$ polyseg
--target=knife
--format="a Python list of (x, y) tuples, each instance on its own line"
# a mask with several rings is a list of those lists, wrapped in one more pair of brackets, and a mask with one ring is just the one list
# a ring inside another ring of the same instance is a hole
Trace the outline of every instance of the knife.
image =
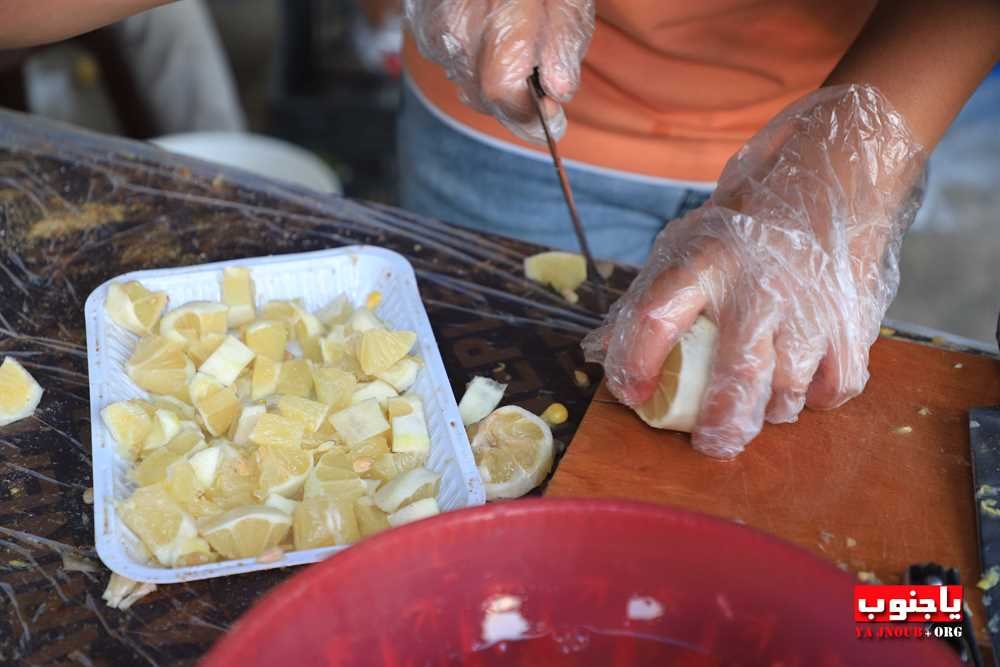
[(587, 265), (588, 280), (593, 280), (597, 286), (598, 305), (601, 313), (607, 312), (607, 301), (604, 288), (606, 284), (602, 276), (598, 270), (590, 249), (583, 226), (577, 211), (569, 181), (558, 151), (556, 142), (547, 123), (542, 107), (542, 99), (546, 94), (541, 84), (537, 66), (527, 82), (533, 104), (546, 138), (547, 145), (555, 167), (557, 175), (580, 248)]

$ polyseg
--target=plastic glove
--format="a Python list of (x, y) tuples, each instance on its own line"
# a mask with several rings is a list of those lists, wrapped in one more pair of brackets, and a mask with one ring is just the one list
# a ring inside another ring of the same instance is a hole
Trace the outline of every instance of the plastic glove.
[(559, 139), (565, 131), (566, 119), (559, 102), (569, 102), (579, 85), (581, 63), (594, 29), (594, 0), (405, 0), (406, 15), (419, 49), (424, 56), (444, 66), (449, 78), (457, 84), (462, 101), (478, 111), (492, 115), (519, 137), (537, 143), (545, 142), (544, 134), (535, 112), (526, 81), (537, 65), (542, 86), (548, 96), (543, 99), (543, 110), (551, 130)]
[(860, 393), (868, 380), (868, 353), (899, 283), (898, 260), (901, 241), (918, 208), (922, 195), (925, 153), (888, 101), (874, 87), (853, 85), (820, 89), (788, 107), (747, 143), (726, 165), (715, 193), (705, 205), (667, 226), (657, 239), (648, 262), (625, 295), (612, 308), (604, 325), (583, 342), (589, 360), (603, 363), (609, 388), (622, 402), (635, 407), (650, 398), (662, 364), (676, 341), (702, 312), (719, 326), (719, 344), (691, 443), (701, 452), (720, 458), (734, 458), (760, 430), (764, 419), (775, 423), (795, 421), (803, 406), (831, 410)]

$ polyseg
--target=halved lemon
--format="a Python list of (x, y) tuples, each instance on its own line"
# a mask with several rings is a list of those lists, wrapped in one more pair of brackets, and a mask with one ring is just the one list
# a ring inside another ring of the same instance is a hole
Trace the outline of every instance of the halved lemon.
[(167, 303), (168, 297), (165, 292), (154, 292), (147, 289), (136, 280), (124, 283), (113, 283), (109, 286), (105, 304), (105, 308), (112, 320), (129, 331), (141, 336), (151, 334)]
[(279, 445), (266, 445), (258, 448), (255, 454), (260, 471), (256, 496), (262, 499), (273, 493), (288, 497), (295, 495), (302, 487), (312, 469), (313, 455), (298, 448)]
[(194, 301), (181, 306), (166, 314), (160, 322), (159, 331), (161, 335), (186, 347), (199, 341), (207, 334), (225, 334), (227, 330), (227, 316), (228, 308), (225, 304), (203, 301)]
[(152, 393), (174, 396), (183, 399), (187, 394), (187, 385), (194, 375), (195, 368), (193, 363), (184, 352), (182, 345), (163, 336), (153, 335), (141, 339), (126, 365), (126, 372), (137, 386)]
[(283, 512), (274, 508), (261, 505), (252, 505), (235, 509), (201, 522), (199, 528), (201, 534), (213, 548), (225, 557), (233, 559), (254, 557), (279, 544), (289, 532), (292, 522), (289, 516)]
[(651, 398), (645, 403), (635, 408), (635, 412), (648, 424), (656, 428), (691, 432), (697, 420), (703, 396), (708, 384), (718, 335), (717, 326), (705, 317), (699, 317), (689, 331), (683, 334), (663, 364), (659, 382)]
[(186, 541), (197, 537), (197, 529), (194, 521), (174, 500), (161, 483), (137, 488), (130, 497), (118, 505), (118, 513), (124, 522), (140, 539), (161, 564), (172, 567), (183, 550), (182, 546)]
[(17, 360), (6, 356), (0, 368), (0, 426), (4, 426), (29, 416), (33, 414), (43, 394), (42, 388)]
[(487, 498), (492, 499), (520, 497), (529, 492), (543, 481), (553, 465), (554, 450), (551, 431), (548, 425), (536, 415), (518, 406), (505, 406), (496, 410), (480, 423), (472, 445), (473, 454), (484, 483)]
[(354, 510), (353, 499), (318, 496), (303, 500), (295, 509), (293, 517), (293, 526), (294, 544), (296, 549), (307, 549), (351, 543), (361, 538)]
[(369, 329), (362, 334), (358, 348), (358, 357), (362, 370), (369, 375), (384, 372), (406, 356), (416, 341), (416, 334), (411, 331), (392, 331), (381, 329)]

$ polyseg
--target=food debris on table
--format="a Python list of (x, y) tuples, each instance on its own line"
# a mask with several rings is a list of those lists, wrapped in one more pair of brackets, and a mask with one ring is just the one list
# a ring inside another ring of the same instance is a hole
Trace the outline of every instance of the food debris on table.
[(929, 416), (933, 414), (929, 408), (925, 406), (921, 406), (917, 411), (917, 414), (921, 416)]
[(913, 430), (911, 426), (907, 425), (903, 425), (892, 429), (892, 433), (899, 435), (906, 435), (912, 433)]
[(1000, 583), (1000, 567), (996, 566), (992, 566), (984, 573), (976, 585), (981, 590), (986, 591), (991, 589)]
[(540, 416), (542, 420), (551, 426), (559, 425), (566, 422), (568, 418), (568, 411), (564, 405), (560, 403), (553, 403), (547, 407)]
[(110, 608), (125, 610), (132, 606), (135, 602), (158, 589), (155, 584), (138, 582), (113, 572), (102, 597)]
[(985, 498), (980, 501), (980, 506), (982, 513), (993, 518), (1000, 518), (1000, 508), (997, 504), (997, 499), (993, 498)]
[(954, 364), (953, 368), (958, 369), (962, 369), (964, 366), (961, 362)]
[(82, 496), (83, 502), (88, 505), (93, 504), (94, 500), (94, 492), (92, 487), (89, 487), (83, 492)]
[(890, 337), (895, 335), (896, 331), (893, 327), (883, 326), (880, 329), (880, 335)]
[(585, 372), (581, 370), (574, 370), (574, 382), (577, 387), (583, 388), (587, 388), (590, 386), (591, 382), (589, 375)]
[(849, 548), (853, 548), (857, 546), (857, 541), (854, 539), (850, 537), (846, 537), (845, 540), (846, 546)]
[(70, 572), (82, 572), (95, 573), (99, 571), (98, 565), (89, 559), (81, 558), (65, 552), (62, 553), (63, 570)]
[(582, 283), (586, 281), (587, 275), (586, 260), (582, 255), (558, 251), (551, 251), (529, 256), (524, 259), (524, 276), (530, 280), (550, 286), (558, 292), (570, 303), (575, 303), (579, 300), (576, 291)]
[(859, 571), (856, 575), (858, 580), (864, 583), (869, 584), (880, 584), (881, 580), (876, 576), (874, 572), (868, 571)]

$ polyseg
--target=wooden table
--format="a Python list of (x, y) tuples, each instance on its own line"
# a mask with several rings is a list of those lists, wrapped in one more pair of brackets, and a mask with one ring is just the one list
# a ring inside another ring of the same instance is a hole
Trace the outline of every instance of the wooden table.
[(986, 644), (984, 611), (975, 584), (980, 575), (970, 460), (967, 411), (970, 407), (1000, 404), (1000, 361), (994, 358), (883, 337), (871, 350), (871, 379), (863, 395), (832, 412), (804, 411), (796, 424), (767, 427), (736, 460), (721, 462), (696, 453), (686, 435), (650, 429), (602, 386), (550, 484), (546, 495), (630, 498), (679, 506), (738, 521), (779, 536), (826, 558), (845, 569), (872, 573), (885, 583), (897, 583), (908, 565), (931, 561), (959, 568), (974, 609), (978, 638)]

